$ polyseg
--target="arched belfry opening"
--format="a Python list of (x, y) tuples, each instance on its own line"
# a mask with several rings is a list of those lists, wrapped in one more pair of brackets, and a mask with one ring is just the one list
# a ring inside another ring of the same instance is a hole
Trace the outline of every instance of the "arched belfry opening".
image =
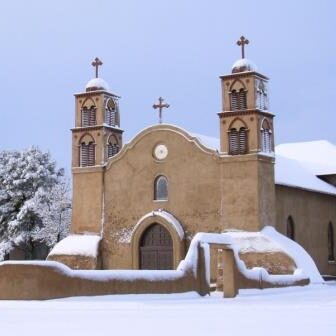
[(118, 105), (117, 100), (112, 98), (108, 98), (105, 105), (105, 124), (109, 126), (115, 127), (115, 126), (119, 127), (120, 126), (120, 122)]
[(272, 130), (269, 121), (265, 118), (264, 118), (261, 124), (261, 130), (260, 128), (261, 136), (261, 148), (262, 152), (266, 153), (270, 153), (273, 152)]
[(112, 134), (111, 134), (108, 139), (107, 146), (107, 157), (109, 158), (117, 154), (120, 150), (120, 146), (117, 138), (116, 135)]
[(96, 124), (96, 107), (94, 101), (90, 98), (89, 98), (85, 100), (81, 108), (81, 127), (95, 126)]
[(139, 263), (140, 269), (149, 269), (166, 270), (173, 269), (173, 243), (171, 235), (165, 227), (157, 223), (152, 223), (143, 233), (141, 237), (140, 244)]
[(95, 149), (96, 146), (94, 138), (89, 134), (86, 134), (80, 139), (79, 144), (79, 166), (82, 167), (94, 166), (96, 159), (95, 161), (96, 156)]
[(248, 151), (248, 130), (246, 125), (241, 119), (237, 118), (231, 124), (228, 131), (229, 139), (229, 154), (232, 155), (239, 155), (246, 154)]

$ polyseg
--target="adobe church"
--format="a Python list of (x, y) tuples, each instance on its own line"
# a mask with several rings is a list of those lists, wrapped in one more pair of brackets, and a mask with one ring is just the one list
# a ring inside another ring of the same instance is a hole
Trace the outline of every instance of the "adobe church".
[[(108, 84), (98, 76), (98, 67), (103, 64), (97, 57), (93, 63), (96, 68), (96, 77), (89, 81), (84, 92), (75, 94), (75, 126), (72, 130), (73, 211), (71, 233), (79, 239), (57, 243), (47, 259), (60, 261), (73, 268), (100, 269), (175, 269), (184, 257), (193, 236), (198, 232), (212, 232), (219, 233), (234, 230), (257, 232), (266, 226), (273, 226), (276, 230), (299, 243), (311, 255), (322, 274), (336, 274), (335, 248), (336, 202), (336, 146), (326, 141), (279, 145), (275, 151), (274, 136), (274, 115), (269, 109), (268, 78), (256, 70), (255, 65), (244, 56), (244, 46), (249, 42), (242, 36), (238, 43), (242, 49), (242, 58), (235, 62), (230, 73), (220, 77), (222, 108), (218, 115), (219, 139), (191, 133), (175, 125), (159, 124), (144, 129), (128, 143), (123, 144), (123, 131), (120, 123), (119, 96), (110, 91)], [(154, 107), (161, 111), (169, 106), (161, 99)]]

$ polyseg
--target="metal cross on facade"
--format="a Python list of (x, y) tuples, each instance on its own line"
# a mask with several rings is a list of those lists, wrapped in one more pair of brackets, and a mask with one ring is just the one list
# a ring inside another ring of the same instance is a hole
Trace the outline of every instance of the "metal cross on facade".
[(244, 49), (245, 45), (249, 44), (249, 40), (247, 39), (243, 36), (242, 35), (238, 41), (237, 40), (237, 45), (240, 46), (241, 46), (242, 55), (242, 59), (246, 58), (245, 57), (245, 51)]
[(95, 67), (95, 73), (97, 79), (98, 77), (98, 70), (99, 66), (102, 66), (103, 64), (103, 63), (97, 56), (93, 62), (92, 61), (92, 66)]
[(163, 108), (169, 108), (170, 105), (166, 103), (163, 103), (164, 101), (165, 100), (161, 97), (158, 98), (159, 102), (158, 104), (154, 104), (153, 107), (155, 109), (159, 109), (159, 122), (161, 125), (162, 121), (162, 112)]

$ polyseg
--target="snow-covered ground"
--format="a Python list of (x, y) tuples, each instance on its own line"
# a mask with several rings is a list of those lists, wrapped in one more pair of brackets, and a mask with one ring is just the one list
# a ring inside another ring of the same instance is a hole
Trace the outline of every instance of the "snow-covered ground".
[(163, 295), (127, 295), (71, 298), (45, 301), (0, 301), (0, 311), (1, 335), (23, 335), (27, 336), (34, 335), (62, 336), (73, 335), (89, 336), (96, 335), (181, 335), (186, 336), (213, 335), (259, 335), (286, 336), (291, 335), (300, 336), (329, 334), (334, 336), (336, 329), (336, 281), (330, 284), (262, 290), (241, 290), (239, 296), (234, 299), (223, 299), (219, 293), (214, 293), (210, 296), (201, 297), (194, 293)]

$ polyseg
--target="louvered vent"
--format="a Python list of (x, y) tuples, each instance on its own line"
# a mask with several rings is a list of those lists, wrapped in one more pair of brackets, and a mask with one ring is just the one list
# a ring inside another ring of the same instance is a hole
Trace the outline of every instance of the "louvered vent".
[(233, 111), (238, 110), (242, 110), (247, 109), (247, 99), (246, 92), (244, 89), (240, 89), (239, 93), (235, 90), (234, 89), (231, 93), (231, 110)]
[(272, 138), (271, 133), (269, 129), (262, 129), (261, 134), (262, 132), (262, 151), (266, 153), (272, 152)]
[(94, 166), (95, 164), (95, 146), (93, 142), (91, 142), (88, 144), (82, 143), (80, 147), (80, 166), (83, 167), (90, 166)]
[(239, 154), (246, 154), (247, 152), (247, 133), (245, 128), (241, 128), (239, 132)]
[(238, 92), (235, 90), (234, 89), (231, 93), (231, 109), (232, 111), (237, 110), (239, 110), (238, 99)]
[(115, 126), (116, 122), (116, 112), (113, 110), (106, 110), (105, 119), (105, 123), (109, 125), (110, 126)]
[(81, 112), (82, 119), (81, 121), (82, 123), (82, 127), (92, 126), (96, 125), (96, 109), (94, 108), (86, 109), (88, 108), (83, 108)]
[(95, 147), (94, 143), (90, 142), (88, 145), (88, 166), (94, 166), (95, 164)]
[(85, 167), (88, 166), (88, 152), (87, 145), (84, 143), (82, 143), (80, 149), (80, 165), (81, 167)]
[(247, 108), (247, 102), (246, 91), (243, 89), (242, 88), (239, 92), (239, 109), (242, 110)]
[(229, 151), (230, 155), (235, 155), (239, 154), (239, 142), (238, 133), (236, 129), (234, 128), (230, 130), (229, 137), (229, 147), (230, 145)]
[(248, 149), (247, 136), (247, 132), (246, 128), (243, 127), (238, 131), (234, 128), (230, 130), (229, 135), (229, 154), (232, 155), (246, 154), (248, 152), (247, 147)]
[(96, 111), (97, 110), (93, 109), (88, 110), (90, 111), (89, 118), (89, 126), (92, 126), (96, 125)]
[(82, 126), (88, 126), (89, 124), (89, 110), (85, 108), (82, 111), (82, 123), (81, 121)]
[(118, 153), (120, 148), (118, 144), (116, 144), (108, 143), (107, 150), (108, 154), (108, 158), (109, 158), (117, 154)]

